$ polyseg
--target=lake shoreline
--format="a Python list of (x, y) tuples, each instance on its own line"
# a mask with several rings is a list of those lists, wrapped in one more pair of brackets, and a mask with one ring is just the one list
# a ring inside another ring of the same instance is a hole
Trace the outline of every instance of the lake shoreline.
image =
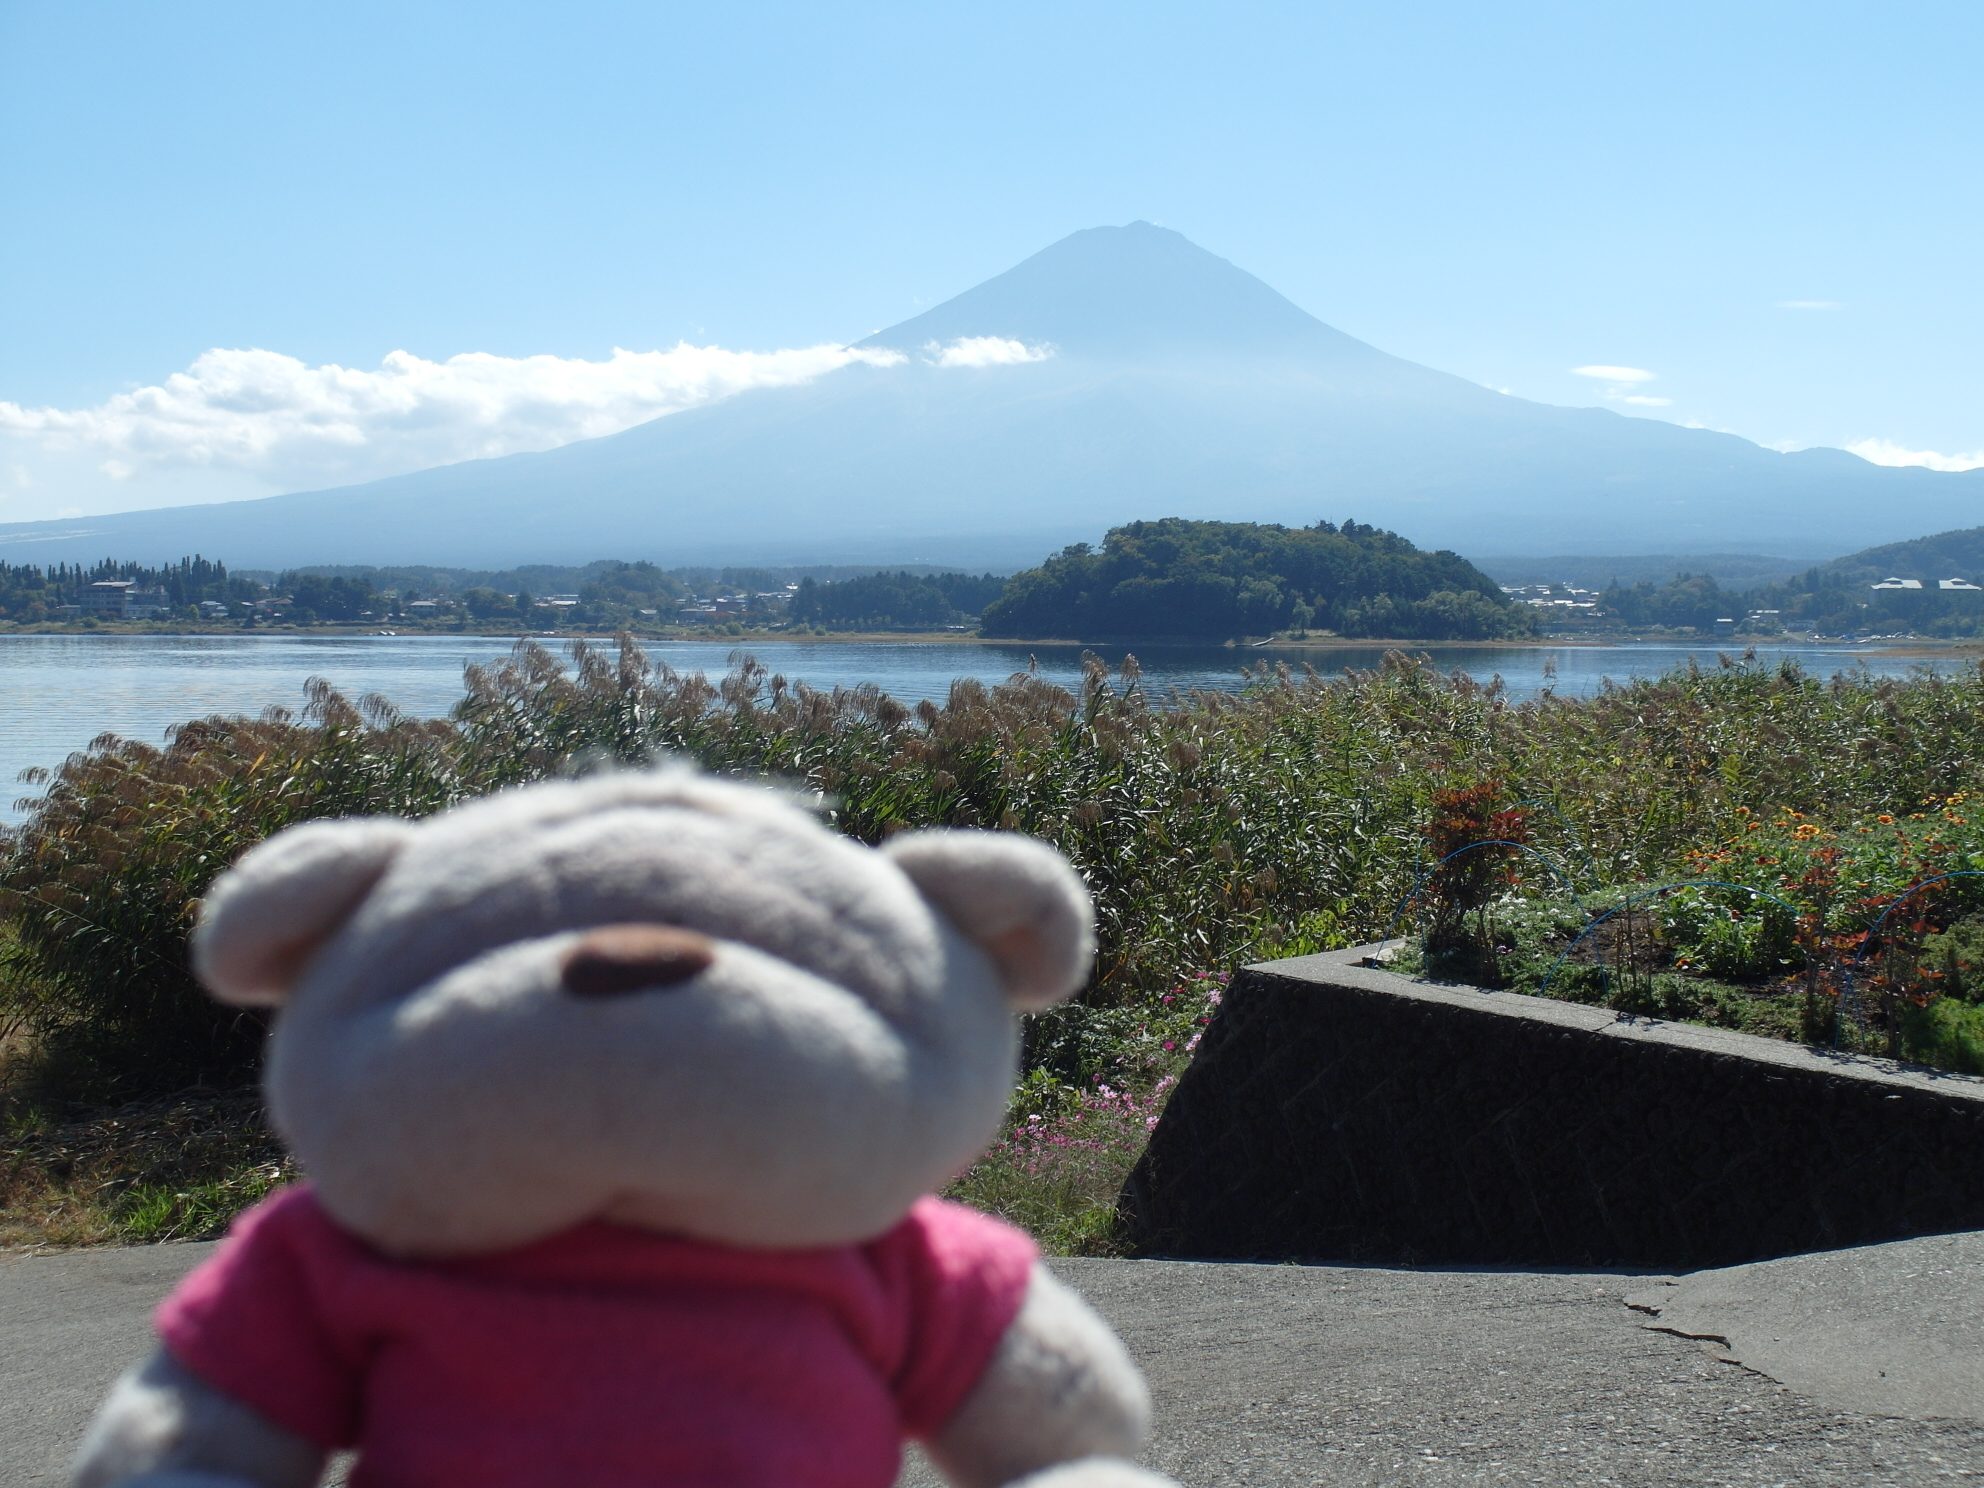
[[(105, 734), (156, 747), (192, 718), (307, 715), (316, 678), (350, 699), (381, 698), (403, 717), (450, 717), (465, 696), (465, 668), (500, 669), (519, 639), (531, 639), (563, 665), (566, 636), (461, 631), (379, 634), (371, 629), (257, 628), (182, 633), (148, 630), (0, 634), (0, 781), (17, 780), (22, 770), (52, 769)], [(1191, 646), (1053, 641), (1011, 642), (955, 633), (812, 635), (759, 632), (746, 636), (642, 636), (638, 642), (655, 668), (719, 678), (748, 656), (770, 677), (820, 692), (873, 687), (907, 706), (946, 704), (961, 679), (989, 689), (1028, 672), (1047, 684), (1080, 693), (1086, 653), (1094, 653), (1120, 687), (1126, 652), (1139, 658), (1142, 693), (1154, 700), (1239, 692), (1265, 675), (1313, 673), (1324, 682), (1346, 671), (1376, 672), (1390, 652), (1405, 651), (1442, 677), (1458, 672), (1500, 687), (1510, 701), (1592, 695), (1606, 687), (1689, 667), (1710, 671), (1745, 648), (1719, 642), (1596, 643), (1583, 637), (1505, 645), (1357, 642), (1313, 636), (1305, 646)], [(1886, 641), (1874, 645), (1814, 647), (1808, 643), (1761, 647), (1750, 671), (1772, 672), (1789, 660), (1820, 681), (1836, 673), (1905, 676), (1936, 667), (1975, 685), (1975, 652)], [(0, 794), (0, 827), (23, 819), (31, 808)], [(611, 667), (611, 637), (584, 637)]]
[(386, 629), (375, 624), (257, 625), (136, 622), (84, 625), (72, 622), (0, 623), (0, 636), (34, 636), (142, 638), (232, 637), (434, 639), (611, 643), (622, 633), (643, 644), (729, 644), (737, 650), (754, 643), (803, 646), (841, 644), (880, 645), (1085, 648), (1137, 652), (1229, 650), (1239, 656), (1250, 651), (1305, 652), (1369, 651), (1614, 649), (1631, 646), (1767, 650), (1825, 648), (1885, 656), (1937, 656), (1974, 651), (1984, 654), (1984, 638), (1812, 639), (1761, 635), (1562, 635), (1500, 639), (1449, 639), (1327, 636), (1247, 638), (1211, 641), (1182, 638), (1011, 638), (950, 631), (796, 631), (757, 628), (734, 636), (711, 630), (630, 629), (610, 631), (569, 628), (525, 631), (487, 627)]

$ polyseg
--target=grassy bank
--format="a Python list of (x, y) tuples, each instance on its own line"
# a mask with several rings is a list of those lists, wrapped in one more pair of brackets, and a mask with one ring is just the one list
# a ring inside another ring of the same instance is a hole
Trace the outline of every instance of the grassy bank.
[[(1730, 852), (1730, 823), (1793, 813), (1842, 843), (1873, 839), (1884, 815), (1921, 829), (1898, 874), (1984, 857), (1984, 839), (1937, 814), (1984, 773), (1984, 675), (1820, 681), (1787, 666), (1689, 670), (1579, 698), (1513, 703), (1497, 689), (1398, 658), (1342, 683), (1265, 669), (1244, 695), (1147, 696), (1133, 664), (1113, 675), (1093, 664), (1075, 694), (1024, 674), (995, 689), (961, 681), (943, 705), (906, 706), (869, 687), (817, 692), (744, 664), (717, 682), (671, 673), (626, 641), (616, 648), (579, 645), (571, 665), (526, 642), (505, 665), (473, 671), (453, 720), (420, 723), (319, 687), (304, 718), (189, 722), (164, 749), (108, 740), (63, 767), (0, 863), (0, 1015), (28, 1041), (9, 1074), (10, 1211), (82, 1123), (191, 1087), (235, 1091), (252, 1075), (260, 1027), (207, 1005), (186, 971), (185, 935), (205, 884), (244, 847), (296, 820), (361, 812), (428, 813), (477, 794), (573, 768), (685, 754), (711, 769), (799, 778), (824, 794), (835, 826), (865, 841), (921, 825), (996, 826), (1038, 834), (1069, 854), (1096, 895), (1101, 947), (1095, 977), (1074, 1006), (1036, 1017), (1026, 1030), (1026, 1080), (1010, 1131), (962, 1190), (1076, 1250), (1106, 1247), (1108, 1200), (1209, 1008), (1207, 972), (1381, 936), (1427, 860), (1425, 830), (1436, 793), (1462, 782), (1491, 782), (1511, 799), (1540, 801), (1538, 846), (1579, 864), (1589, 889), (1699, 875), (1705, 853)], [(223, 1151), (210, 1166), (95, 1177), (111, 1234), (168, 1186), (196, 1219), (251, 1191), (266, 1148)], [(1743, 870), (1782, 878), (1784, 861)]]

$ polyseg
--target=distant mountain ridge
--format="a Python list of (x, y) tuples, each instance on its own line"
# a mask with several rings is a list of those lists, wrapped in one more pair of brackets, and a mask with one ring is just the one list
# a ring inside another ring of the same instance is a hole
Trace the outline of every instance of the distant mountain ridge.
[[(1735, 436), (1514, 398), (1387, 354), (1328, 326), (1247, 273), (1166, 229), (1142, 223), (1076, 232), (1006, 272), (862, 343), (902, 353), (895, 366), (851, 365), (802, 386), (758, 390), (547, 452), (445, 466), (340, 489), (71, 521), (0, 526), (0, 557), (32, 560), (202, 552), (241, 567), (410, 562), (485, 567), (587, 561), (608, 554), (663, 563), (916, 562), (1011, 569), (1150, 513), (1300, 525), (1353, 512), (1426, 546), (1489, 553), (1763, 551), (1822, 558), (1878, 537), (1969, 525), (1984, 514), (1984, 475), (1876, 467), (1836, 449), (1778, 454)], [(982, 355), (993, 341), (1019, 344), (1025, 358)]]
[(1738, 590), (1779, 582), (1812, 568), (1812, 558), (1800, 560), (1765, 554), (1702, 553), (1687, 554), (1659, 553), (1616, 555), (1495, 556), (1481, 560), (1481, 567), (1499, 583), (1508, 585), (1569, 584), (1598, 589), (1641, 581), (1663, 582), (1681, 574), (1711, 577), (1720, 584)]

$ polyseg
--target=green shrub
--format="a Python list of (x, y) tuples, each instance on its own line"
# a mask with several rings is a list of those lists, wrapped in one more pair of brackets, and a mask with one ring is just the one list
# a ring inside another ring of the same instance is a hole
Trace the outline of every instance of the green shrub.
[(1903, 1054), (1908, 1060), (1963, 1074), (1984, 1075), (1984, 1007), (1942, 996), (1921, 1006), (1910, 1006), (1903, 1015)]
[[(1820, 683), (1791, 668), (1690, 669), (1591, 696), (1512, 704), (1500, 689), (1397, 657), (1339, 681), (1261, 668), (1244, 693), (1150, 697), (1132, 661), (1114, 676), (1093, 660), (1072, 693), (1025, 672), (994, 688), (960, 680), (944, 702), (907, 706), (869, 686), (821, 691), (775, 677), (744, 656), (719, 680), (676, 674), (623, 637), (616, 649), (575, 642), (568, 664), (528, 641), (499, 666), (471, 669), (452, 721), (416, 723), (318, 687), (304, 716), (189, 722), (161, 750), (108, 738), (60, 767), (0, 861), (0, 913), (16, 940), (0, 953), (0, 1026), (18, 1021), (46, 1046), (84, 1053), (100, 1085), (122, 1092), (242, 1078), (252, 1069), (260, 1025), (206, 1003), (186, 971), (185, 935), (208, 882), (243, 849), (295, 821), (365, 811), (420, 816), (486, 791), (600, 763), (636, 764), (679, 754), (720, 772), (787, 777), (821, 793), (833, 824), (865, 842), (930, 824), (1033, 832), (1060, 847), (1084, 874), (1096, 901), (1100, 948), (1094, 979), (1073, 1007), (1037, 1019), (1028, 1036), (1029, 1061), (1078, 1087), (1107, 1069), (1183, 973), (1380, 936), (1424, 861), (1421, 825), (1455, 782), (1498, 780), (1507, 799), (1556, 802), (1528, 820), (1581, 881), (1620, 884), (1740, 870), (1778, 887), (1810, 816), (1834, 822), (1820, 845), (1896, 875), (1984, 856), (1963, 800), (1984, 774), (1984, 674)], [(1755, 961), (1776, 952), (1737, 939), (1729, 953)], [(1785, 812), (1753, 832), (1748, 811)]]
[(189, 973), (186, 940), (200, 896), (216, 873), (247, 847), (293, 821), (374, 811), (419, 815), (449, 802), (453, 732), (444, 724), (406, 722), (376, 703), (365, 716), (325, 686), (317, 685), (306, 719), (210, 720), (182, 725), (164, 750), (106, 737), (47, 777), (47, 795), (9, 842), (0, 871), (0, 901), (14, 944), (0, 948), (0, 1021), (22, 1024), (49, 1057), (68, 1062), (102, 1095), (166, 1090), (198, 1081), (235, 1079), (254, 1061), (263, 1028), (259, 1016), (214, 1005)]

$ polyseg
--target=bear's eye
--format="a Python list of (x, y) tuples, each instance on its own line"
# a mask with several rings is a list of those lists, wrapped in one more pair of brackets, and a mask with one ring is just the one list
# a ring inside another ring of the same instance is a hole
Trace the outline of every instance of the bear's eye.
[(580, 998), (601, 998), (678, 986), (706, 970), (715, 960), (715, 945), (708, 937), (680, 928), (648, 924), (622, 924), (598, 927), (585, 933), (564, 953), (560, 965), (560, 982), (565, 991)]

